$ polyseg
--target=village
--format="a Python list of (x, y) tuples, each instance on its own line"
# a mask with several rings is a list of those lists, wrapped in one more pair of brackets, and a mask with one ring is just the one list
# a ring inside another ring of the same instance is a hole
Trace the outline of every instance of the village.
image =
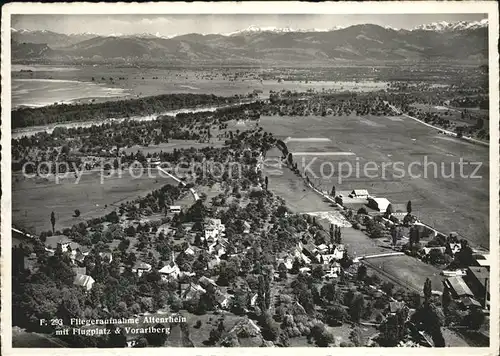
[[(159, 346), (399, 346), (445, 346), (445, 341), (460, 339), (449, 335), (465, 327), (484, 336), (489, 312), (489, 255), (484, 251), (474, 249), (454, 233), (444, 234), (421, 222), (413, 211), (411, 201), (406, 204), (392, 204), (387, 198), (371, 196), (366, 189), (320, 191), (304, 176), (300, 177), (310, 188), (310, 194), (318, 194), (340, 211), (338, 224), (328, 223), (312, 215), (292, 213), (286, 206), (286, 202), (268, 189), (268, 180), (256, 158), (242, 174), (250, 181), (243, 185), (231, 183), (231, 176), (217, 183), (224, 187), (220, 194), (211, 196), (196, 191), (203, 186), (189, 185), (173, 176), (177, 186), (168, 184), (146, 196), (124, 204), (105, 216), (59, 230), (55, 218), (51, 217), (52, 230), (35, 237), (17, 229), (13, 233), (34, 241), (34, 248), (22, 243), (13, 250), (13, 275), (20, 280), (31, 279), (36, 284), (40, 274), (48, 275), (54, 285), (76, 293), (63, 298), (63, 307), (23, 303), (19, 323), (33, 330), (61, 335), (65, 334), (33, 322), (31, 314), (40, 317), (52, 311), (64, 321), (75, 314), (90, 318), (147, 317), (146, 321), (179, 317), (186, 322), (158, 323), (144, 322), (142, 326), (167, 327), (170, 331), (162, 336), (128, 334), (119, 339), (81, 336), (77, 341), (60, 336), (63, 341), (80, 345)], [(417, 289), (377, 269), (371, 262), (388, 256), (408, 256), (434, 266), (441, 271), (442, 285), (432, 285), (429, 278)], [(362, 231), (368, 240), (377, 240), (388, 252), (369, 255), (358, 255), (344, 236), (354, 230)], [(235, 161), (261, 156), (261, 151), (244, 149), (233, 153)], [(239, 135), (254, 145), (257, 129)], [(148, 164), (159, 167), (157, 157)], [(60, 328), (68, 328), (66, 321)]]

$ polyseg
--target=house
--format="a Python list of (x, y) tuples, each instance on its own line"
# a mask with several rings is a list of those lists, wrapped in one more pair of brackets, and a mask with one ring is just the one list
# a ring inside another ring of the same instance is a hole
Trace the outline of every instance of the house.
[(210, 270), (214, 269), (215, 267), (219, 265), (221, 261), (219, 257), (220, 256), (212, 256), (210, 260), (208, 261), (207, 265), (207, 269)]
[(311, 263), (311, 259), (308, 257), (298, 249), (295, 249), (294, 254), (294, 258), (296, 258), (300, 260), (301, 261), (306, 264), (310, 264)]
[(184, 301), (188, 301), (200, 296), (201, 295), (205, 293), (207, 291), (198, 284), (190, 283), (188, 284), (182, 284), (181, 287), (181, 299)]
[(309, 267), (303, 267), (299, 269), (299, 272), (302, 273), (307, 273), (311, 272), (311, 268)]
[(86, 267), (73, 267), (72, 269), (78, 276), (78, 274), (85, 275), (86, 275)]
[(111, 263), (113, 259), (113, 256), (111, 252), (100, 252), (99, 255), (103, 261), (107, 263)]
[(86, 247), (82, 246), (81, 246), (76, 249), (72, 249), (70, 257), (74, 263), (76, 262), (80, 263), (80, 264), (84, 262), (86, 255), (87, 257), (90, 252), (90, 249)]
[(433, 238), (437, 237), (437, 231), (430, 227), (426, 225), (419, 222), (415, 222), (412, 227), (417, 231), (418, 231), (418, 235), (420, 239), (425, 238), (429, 238), (433, 239)]
[(63, 235), (57, 235), (53, 236), (50, 236), (46, 238), (45, 245), (45, 250), (51, 254), (54, 254), (58, 246), (60, 246), (62, 250), (62, 252), (66, 252), (68, 251), (68, 247), (70, 247), (71, 241), (67, 236)]
[(345, 246), (342, 244), (340, 244), (336, 246), (333, 253), (335, 259), (338, 260), (342, 259), (344, 256), (345, 250)]
[(367, 199), (369, 198), (369, 194), (367, 190), (365, 189), (354, 189), (349, 195), (350, 198), (362, 198)]
[(465, 282), (462, 277), (456, 276), (457, 277), (452, 277), (448, 278), (443, 282), (445, 287), (449, 289), (453, 297), (457, 299), (457, 298), (468, 297), (474, 297), (473, 293)]
[(489, 271), (491, 263), (490, 254), (482, 253), (476, 253), (478, 254), (474, 254), (473, 256), (475, 259), (478, 266), (484, 267), (488, 269)]
[(393, 214), (392, 215), (399, 219), (405, 218), (403, 217), (407, 215), (407, 209), (406, 205), (402, 204), (392, 204), (393, 212)]
[(257, 293), (254, 293), (250, 299), (250, 305), (251, 307), (255, 307), (257, 305), (258, 295)]
[(149, 167), (158, 167), (161, 163), (159, 157), (153, 157), (148, 159), (148, 163)]
[(457, 242), (451, 242), (449, 243), (448, 243), (450, 250), (452, 253), (454, 255), (460, 251), (462, 247), (461, 243)]
[(204, 231), (204, 236), (207, 241), (214, 241), (223, 235), (225, 231), (225, 225), (221, 223), (221, 219), (208, 219), (205, 226)]
[(368, 200), (368, 204), (367, 204), (369, 207), (382, 213), (386, 213), (387, 207), (391, 204), (389, 200), (385, 198), (375, 198), (369, 197)]
[(178, 266), (175, 262), (171, 261), (171, 262), (164, 266), (159, 270), (159, 272), (162, 278), (162, 280), (166, 281), (174, 279), (174, 280), (178, 278), (181, 272)]
[(207, 288), (210, 286), (214, 288), (218, 288), (218, 287), (215, 281), (205, 276), (203, 276), (199, 278), (198, 283), (203, 287), (206, 289)]
[(244, 221), (243, 224), (243, 233), (247, 234), (250, 233), (251, 225), (246, 221)]
[(302, 252), (307, 256), (311, 258), (316, 258), (317, 248), (314, 244), (310, 243), (307, 244), (302, 247)]
[(481, 267), (471, 266), (467, 268), (467, 274), (463, 278), (476, 298), (484, 308), (488, 309), (490, 305), (490, 273), (486, 267)]
[(446, 250), (446, 248), (441, 246), (438, 246), (434, 247), (425, 247), (422, 249), (425, 255), (428, 256), (431, 251), (435, 250), (439, 251), (444, 254)]
[(152, 270), (152, 266), (150, 264), (143, 262), (136, 262), (134, 266), (132, 267), (132, 271), (133, 273), (137, 273), (139, 277), (141, 277), (143, 273), (147, 273), (151, 271)]
[(397, 312), (405, 307), (405, 303), (404, 302), (396, 301), (391, 301), (390, 303), (389, 301), (388, 312), (390, 314), (396, 314)]
[(186, 253), (187, 255), (194, 256), (196, 255), (202, 250), (198, 247), (194, 246), (190, 246), (183, 252)]
[(209, 253), (213, 254), (218, 257), (219, 257), (223, 256), (226, 252), (226, 249), (223, 243), (219, 242), (217, 242), (209, 246)]
[[(467, 309), (474, 308), (481, 308), (482, 306), (480, 302), (479, 302), (475, 299), (471, 297), (464, 297), (460, 299), (460, 304)], [(489, 308), (489, 303), (488, 306)]]
[(84, 274), (77, 274), (75, 277), (73, 284), (82, 287), (87, 291), (91, 290), (95, 281), (92, 277)]
[(324, 254), (328, 252), (330, 248), (330, 247), (325, 244), (321, 244), (317, 246), (317, 251), (318, 249), (319, 253)]
[(282, 263), (284, 264), (287, 269), (288, 270), (292, 269), (293, 265), (294, 258), (291, 256), (287, 255), (285, 256), (277, 259), (278, 265)]
[(219, 289), (217, 289), (215, 295), (215, 299), (219, 305), (222, 309), (226, 309), (229, 308), (232, 296), (228, 294), (223, 292)]
[(323, 277), (324, 278), (328, 280), (338, 278), (341, 272), (341, 268), (340, 264), (335, 262), (331, 266), (330, 264), (330, 268), (327, 272)]
[(169, 206), (168, 211), (173, 214), (178, 213), (182, 212), (181, 211), (181, 207), (179, 206)]

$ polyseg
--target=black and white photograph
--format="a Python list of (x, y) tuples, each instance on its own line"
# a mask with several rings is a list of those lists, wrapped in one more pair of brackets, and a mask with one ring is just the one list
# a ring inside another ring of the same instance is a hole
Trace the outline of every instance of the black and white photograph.
[(413, 348), (470, 348), (470, 355), (498, 353), (498, 225), (499, 221), (498, 10), (495, 1), (433, 4), (415, 6), (414, 2), (350, 4), (322, 3), (244, 3), (203, 4), (122, 4), (9, 4), (2, 9), (2, 346), (10, 355), (22, 348), (208, 348), (225, 355), (229, 348), (292, 348), (301, 353), (336, 347)]

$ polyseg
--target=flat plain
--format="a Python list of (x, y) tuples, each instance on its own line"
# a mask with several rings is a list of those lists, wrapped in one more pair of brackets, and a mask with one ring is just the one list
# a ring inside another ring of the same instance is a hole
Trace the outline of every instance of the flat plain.
[[(399, 122), (383, 116), (358, 117), (353, 116), (295, 117), (279, 116), (261, 117), (260, 124), (264, 129), (283, 139), (312, 137), (330, 139), (330, 141), (301, 141), (291, 140), (287, 145), (290, 152), (332, 152), (332, 155), (293, 156), (299, 167), (308, 165), (318, 178), (309, 175), (316, 186), (329, 192), (334, 184), (337, 190), (367, 189), (372, 196), (387, 198), (392, 204), (405, 204), (411, 199), (414, 212), (424, 222), (447, 234), (453, 231), (474, 244), (489, 248), (489, 155), (488, 148), (443, 135), (432, 129), (402, 116)], [(295, 201), (302, 188), (284, 175), (271, 176), (269, 180), (278, 180), (278, 185), (283, 185), (279, 192), (287, 200)], [(470, 178), (461, 178), (459, 163), (461, 157), (472, 164), (463, 166), (463, 175)], [(312, 211), (314, 203), (303, 205), (304, 211)], [(334, 152), (351, 152), (355, 155), (339, 155)], [(386, 164), (385, 179), (382, 175), (382, 164)], [(453, 164), (455, 177), (447, 178), (451, 171)], [(365, 172), (363, 168), (367, 162), (374, 162), (367, 165), (370, 170)], [(335, 170), (331, 175), (331, 165), (324, 162), (331, 162)], [(353, 169), (349, 177), (348, 161)], [(325, 177), (320, 177), (322, 163)], [(404, 177), (400, 171), (397, 167), (404, 168)], [(338, 167), (342, 167), (340, 180)], [(472, 178), (472, 173), (482, 178)], [(432, 163), (436, 164), (436, 172)], [(475, 172), (477, 164), (480, 168)], [(357, 163), (361, 169), (356, 169)]]

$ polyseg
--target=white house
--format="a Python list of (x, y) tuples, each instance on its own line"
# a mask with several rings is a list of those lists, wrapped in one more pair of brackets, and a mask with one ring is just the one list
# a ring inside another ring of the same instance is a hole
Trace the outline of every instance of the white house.
[(63, 235), (58, 235), (54, 236), (50, 236), (46, 238), (45, 245), (45, 250), (50, 253), (54, 254), (58, 246), (61, 246), (62, 252), (67, 252), (71, 242), (67, 236)]
[(375, 198), (369, 197), (368, 200), (368, 206), (372, 208), (373, 209), (377, 210), (382, 213), (386, 213), (387, 207), (391, 204), (389, 200), (385, 198)]
[(73, 284), (76, 285), (83, 287), (86, 291), (87, 291), (91, 290), (95, 281), (92, 277), (84, 274), (77, 274), (75, 277)]
[(178, 266), (175, 262), (170, 262), (159, 270), (159, 272), (163, 280), (165, 281), (175, 279), (179, 278), (180, 270)]
[(244, 229), (243, 233), (247, 234), (250, 233), (251, 225), (246, 221), (244, 221), (243, 225)]
[(148, 273), (152, 270), (152, 266), (150, 264), (143, 262), (136, 262), (136, 263), (132, 268), (132, 272), (137, 273), (139, 277), (142, 276), (143, 273)]

